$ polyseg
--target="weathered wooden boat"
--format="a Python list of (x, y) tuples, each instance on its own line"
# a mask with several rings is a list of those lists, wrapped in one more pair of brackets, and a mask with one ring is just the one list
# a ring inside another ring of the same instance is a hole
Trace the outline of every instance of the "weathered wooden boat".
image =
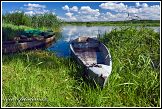
[(5, 54), (19, 52), (26, 50), (36, 49), (43, 48), (47, 46), (55, 40), (55, 36), (53, 34), (52, 36), (48, 36), (44, 37), (44, 36), (37, 37), (27, 38), (19, 39), (11, 41), (8, 41), (2, 42), (2, 53)]
[(104, 87), (106, 84), (108, 80), (109, 75), (111, 74), (112, 68), (112, 62), (110, 53), (107, 47), (102, 43), (98, 40), (93, 38), (87, 37), (80, 37), (74, 40), (70, 43), (70, 48), (72, 56), (77, 60), (77, 62), (84, 66), (85, 70), (86, 68), (86, 73), (89, 79), (93, 80), (95, 83), (102, 87)]

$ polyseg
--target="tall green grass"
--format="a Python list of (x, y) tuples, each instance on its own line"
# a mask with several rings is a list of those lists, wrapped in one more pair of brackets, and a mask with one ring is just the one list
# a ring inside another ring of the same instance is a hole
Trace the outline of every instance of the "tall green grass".
[[(151, 29), (142, 28), (138, 29), (133, 27), (132, 28), (128, 27), (130, 28), (123, 28), (120, 30), (114, 30), (110, 33), (109, 34), (105, 34), (103, 38), (101, 38), (101, 41), (105, 43), (107, 47), (109, 47), (111, 54), (112, 54), (113, 68), (112, 74), (110, 78), (110, 84), (112, 87), (116, 87), (116, 90), (113, 90), (118, 92), (122, 98), (123, 104), (124, 102), (126, 106), (159, 106), (160, 104), (160, 50), (160, 34), (155, 32)], [(115, 78), (111, 80), (111, 78)]]
[(23, 13), (25, 12), (16, 12), (14, 13), (6, 13), (6, 14), (2, 16), (2, 19), (3, 23), (9, 23), (15, 25), (19, 25), (17, 26), (21, 25), (30, 26), (31, 25), (31, 21), (30, 16), (29, 16), (25, 14)]
[(24, 31), (29, 30), (38, 30), (45, 31), (48, 29), (46, 28), (36, 28), (38, 29), (30, 27), (21, 25), (22, 26), (19, 26), (11, 24), (4, 23), (2, 26), (2, 41), (5, 41), (12, 40), (16, 37), (18, 37), (24, 33)]
[[(3, 55), (2, 60), (2, 100), (3, 100), (2, 104), (4, 107), (8, 106), (27, 106), (60, 107), (60, 106), (67, 107), (79, 106), (82, 107), (160, 107), (160, 42), (160, 35), (152, 30), (143, 28), (139, 29), (133, 28), (123, 28), (120, 30), (114, 30), (110, 33), (106, 33), (103, 38), (100, 39), (110, 50), (112, 56), (113, 66), (112, 72), (110, 76), (107, 84), (104, 89), (98, 88), (100, 87), (95, 88), (85, 81), (81, 74), (85, 71), (71, 58), (61, 58), (54, 56), (56, 55), (47, 51), (32, 51), (8, 55)], [(45, 100), (43, 101), (20, 101), (21, 98), (37, 98)]]
[(50, 14), (48, 13), (40, 15), (35, 15), (31, 17), (32, 21), (31, 20), (32, 24), (31, 26), (34, 27), (38, 28), (39, 27), (54, 28), (59, 28), (61, 25), (61, 20), (57, 18), (57, 16), (52, 14), (51, 12)]
[[(73, 96), (73, 89), (75, 86), (75, 82), (74, 78), (69, 74), (75, 74), (77, 70), (76, 71), (77, 67), (73, 62), (71, 64), (69, 60), (70, 59), (58, 58), (52, 53), (47, 52), (43, 51), (30, 51), (32, 52), (27, 52), (11, 55), (3, 56), (3, 101), (3, 106), (20, 106), (18, 107), (25, 106), (72, 106), (77, 105), (77, 102), (75, 96)], [(30, 99), (30, 98), (37, 99), (41, 99), (43, 100), (33, 102), (27, 101), (17, 101), (22, 98), (25, 99), (25, 98)], [(13, 99), (13, 101), (11, 100), (9, 99)]]
[[(8, 24), (4, 23), (2, 26), (2, 41), (7, 41), (12, 40), (16, 37), (18, 37), (23, 34), (24, 34), (24, 31), (29, 30), (44, 31), (49, 31), (49, 29), (45, 27), (39, 28), (34, 28), (26, 26), (21, 25), (21, 26), (14, 25), (12, 24)], [(55, 34), (56, 39), (58, 39), (61, 35), (60, 30), (61, 32), (61, 28), (51, 28), (50, 31), (53, 31)]]
[(24, 31), (30, 29), (34, 29), (26, 26), (18, 26), (10, 24), (3, 24), (2, 27), (2, 41), (11, 40), (15, 37), (17, 37), (23, 34)]
[(61, 20), (56, 17), (58, 16), (51, 14), (53, 13), (45, 13), (45, 14), (29, 16), (27, 15), (23, 12), (17, 12), (13, 13), (8, 13), (2, 16), (3, 25), (2, 26), (2, 41), (11, 40), (15, 37), (17, 37), (21, 35), (24, 31), (25, 30), (32, 29), (36, 30), (35, 29), (46, 31), (44, 30), (50, 30), (54, 31), (57, 36), (61, 35), (59, 33), (61, 29), (62, 22)]
[(30, 16), (25, 14), (24, 12), (17, 12), (13, 13), (7, 13), (2, 16), (2, 19), (3, 23), (7, 23), (19, 26), (20, 25), (21, 25), (37, 28), (44, 28), (42, 27), (51, 28), (59, 28), (61, 25), (62, 20), (61, 22), (61, 20), (57, 18), (57, 16), (51, 13), (47, 13), (43, 14)]

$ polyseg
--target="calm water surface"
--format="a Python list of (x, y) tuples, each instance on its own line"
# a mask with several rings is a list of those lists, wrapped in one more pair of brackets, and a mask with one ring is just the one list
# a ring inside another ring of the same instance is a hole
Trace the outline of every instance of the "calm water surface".
[[(80, 36), (86, 36), (93, 37), (97, 37), (98, 34), (102, 35), (101, 36), (106, 32), (111, 32), (111, 30), (116, 28), (117, 29), (121, 27), (111, 26), (95, 26), (91, 27), (83, 26), (64, 26), (62, 29), (61, 33), (62, 37), (59, 39), (48, 48), (49, 51), (55, 52), (57, 56), (64, 57), (66, 57), (70, 56), (70, 50), (69, 45), (71, 40), (75, 39)], [(156, 32), (160, 32), (160, 27), (149, 27), (147, 28), (151, 28)]]

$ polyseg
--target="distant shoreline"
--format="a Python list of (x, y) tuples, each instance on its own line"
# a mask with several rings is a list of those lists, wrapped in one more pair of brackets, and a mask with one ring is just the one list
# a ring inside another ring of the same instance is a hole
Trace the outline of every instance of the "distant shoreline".
[(118, 26), (123, 26), (121, 25), (126, 26), (126, 25), (133, 26), (160, 26), (160, 20), (130, 20), (128, 21), (99, 21), (85, 22), (63, 22), (64, 25), (70, 24), (71, 25), (80, 25), (95, 26), (101, 25), (104, 26), (113, 26), (117, 25)]

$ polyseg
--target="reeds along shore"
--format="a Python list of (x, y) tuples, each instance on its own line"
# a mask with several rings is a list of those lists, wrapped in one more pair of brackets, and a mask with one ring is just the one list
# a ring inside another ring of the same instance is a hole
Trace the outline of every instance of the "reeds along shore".
[[(61, 20), (56, 17), (58, 16), (51, 14), (53, 13), (46, 13), (46, 14), (30, 16), (26, 15), (23, 12), (19, 13), (21, 12), (17, 12), (13, 13), (8, 13), (2, 16), (2, 35), (3, 33), (2, 39), (3, 41), (10, 40), (17, 36), (20, 36), (23, 32), (25, 30), (31, 29), (48, 30), (54, 30), (52, 31), (57, 32), (59, 31), (62, 24), (62, 22)], [(11, 34), (8, 34), (9, 33)]]

